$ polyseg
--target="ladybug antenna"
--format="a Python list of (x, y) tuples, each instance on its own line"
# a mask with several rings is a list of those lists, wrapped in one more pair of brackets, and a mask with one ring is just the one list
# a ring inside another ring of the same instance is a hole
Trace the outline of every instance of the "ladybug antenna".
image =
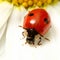
[(50, 41), (50, 40), (42, 35), (40, 36), (42, 37), (46, 40)]
[[(24, 32), (22, 32), (23, 38), (22, 39), (26, 38), (25, 37)], [(26, 28), (21, 27), (23, 26), (18, 26), (20, 27), (26, 30)]]
[(18, 26), (24, 29), (27, 29), (23, 27), (24, 26)]

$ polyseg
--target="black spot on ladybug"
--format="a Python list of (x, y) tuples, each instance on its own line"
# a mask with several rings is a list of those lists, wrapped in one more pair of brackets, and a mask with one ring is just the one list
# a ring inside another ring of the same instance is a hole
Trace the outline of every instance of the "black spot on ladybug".
[(44, 18), (44, 21), (47, 25), (49, 22), (47, 18)]
[(29, 16), (33, 16), (34, 14), (33, 13), (29, 13)]

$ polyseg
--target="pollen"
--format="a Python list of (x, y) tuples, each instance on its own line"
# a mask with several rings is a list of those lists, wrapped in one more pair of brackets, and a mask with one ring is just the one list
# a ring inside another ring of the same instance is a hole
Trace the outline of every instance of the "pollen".
[(39, 7), (43, 7), (49, 5), (51, 5), (58, 2), (59, 1), (60, 1), (60, 0), (4, 0), (0, 0), (0, 2), (3, 1), (7, 1), (11, 3), (15, 6), (22, 6), (26, 8), (26, 9), (30, 7), (35, 7), (35, 6)]
[(2, 1), (3, 0), (0, 0), (0, 4)]
[(28, 3), (29, 6), (32, 6), (33, 5), (33, 1), (31, 0), (29, 0)]

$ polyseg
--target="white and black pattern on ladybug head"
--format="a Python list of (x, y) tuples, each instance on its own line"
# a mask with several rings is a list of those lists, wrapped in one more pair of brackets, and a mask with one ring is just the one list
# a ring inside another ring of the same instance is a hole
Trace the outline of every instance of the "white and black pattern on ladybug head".
[(37, 36), (38, 32), (36, 31), (34, 30), (36, 29), (26, 29), (28, 34), (27, 35), (26, 41), (30, 44), (34, 44), (34, 40), (35, 41), (34, 39), (36, 34)]

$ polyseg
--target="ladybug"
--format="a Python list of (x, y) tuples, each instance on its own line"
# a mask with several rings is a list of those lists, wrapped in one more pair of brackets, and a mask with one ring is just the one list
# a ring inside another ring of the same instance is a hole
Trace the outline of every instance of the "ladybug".
[(47, 41), (48, 39), (43, 36), (47, 33), (47, 32), (51, 26), (51, 22), (50, 17), (46, 10), (42, 9), (35, 9), (33, 10), (28, 12), (28, 13), (24, 18), (23, 26), (22, 26), (25, 30), (23, 33), (23, 35), (26, 35), (26, 43), (33, 44), (34, 45), (36, 40), (37, 42), (38, 40), (38, 45), (40, 45), (41, 39), (41, 37), (45, 38)]

